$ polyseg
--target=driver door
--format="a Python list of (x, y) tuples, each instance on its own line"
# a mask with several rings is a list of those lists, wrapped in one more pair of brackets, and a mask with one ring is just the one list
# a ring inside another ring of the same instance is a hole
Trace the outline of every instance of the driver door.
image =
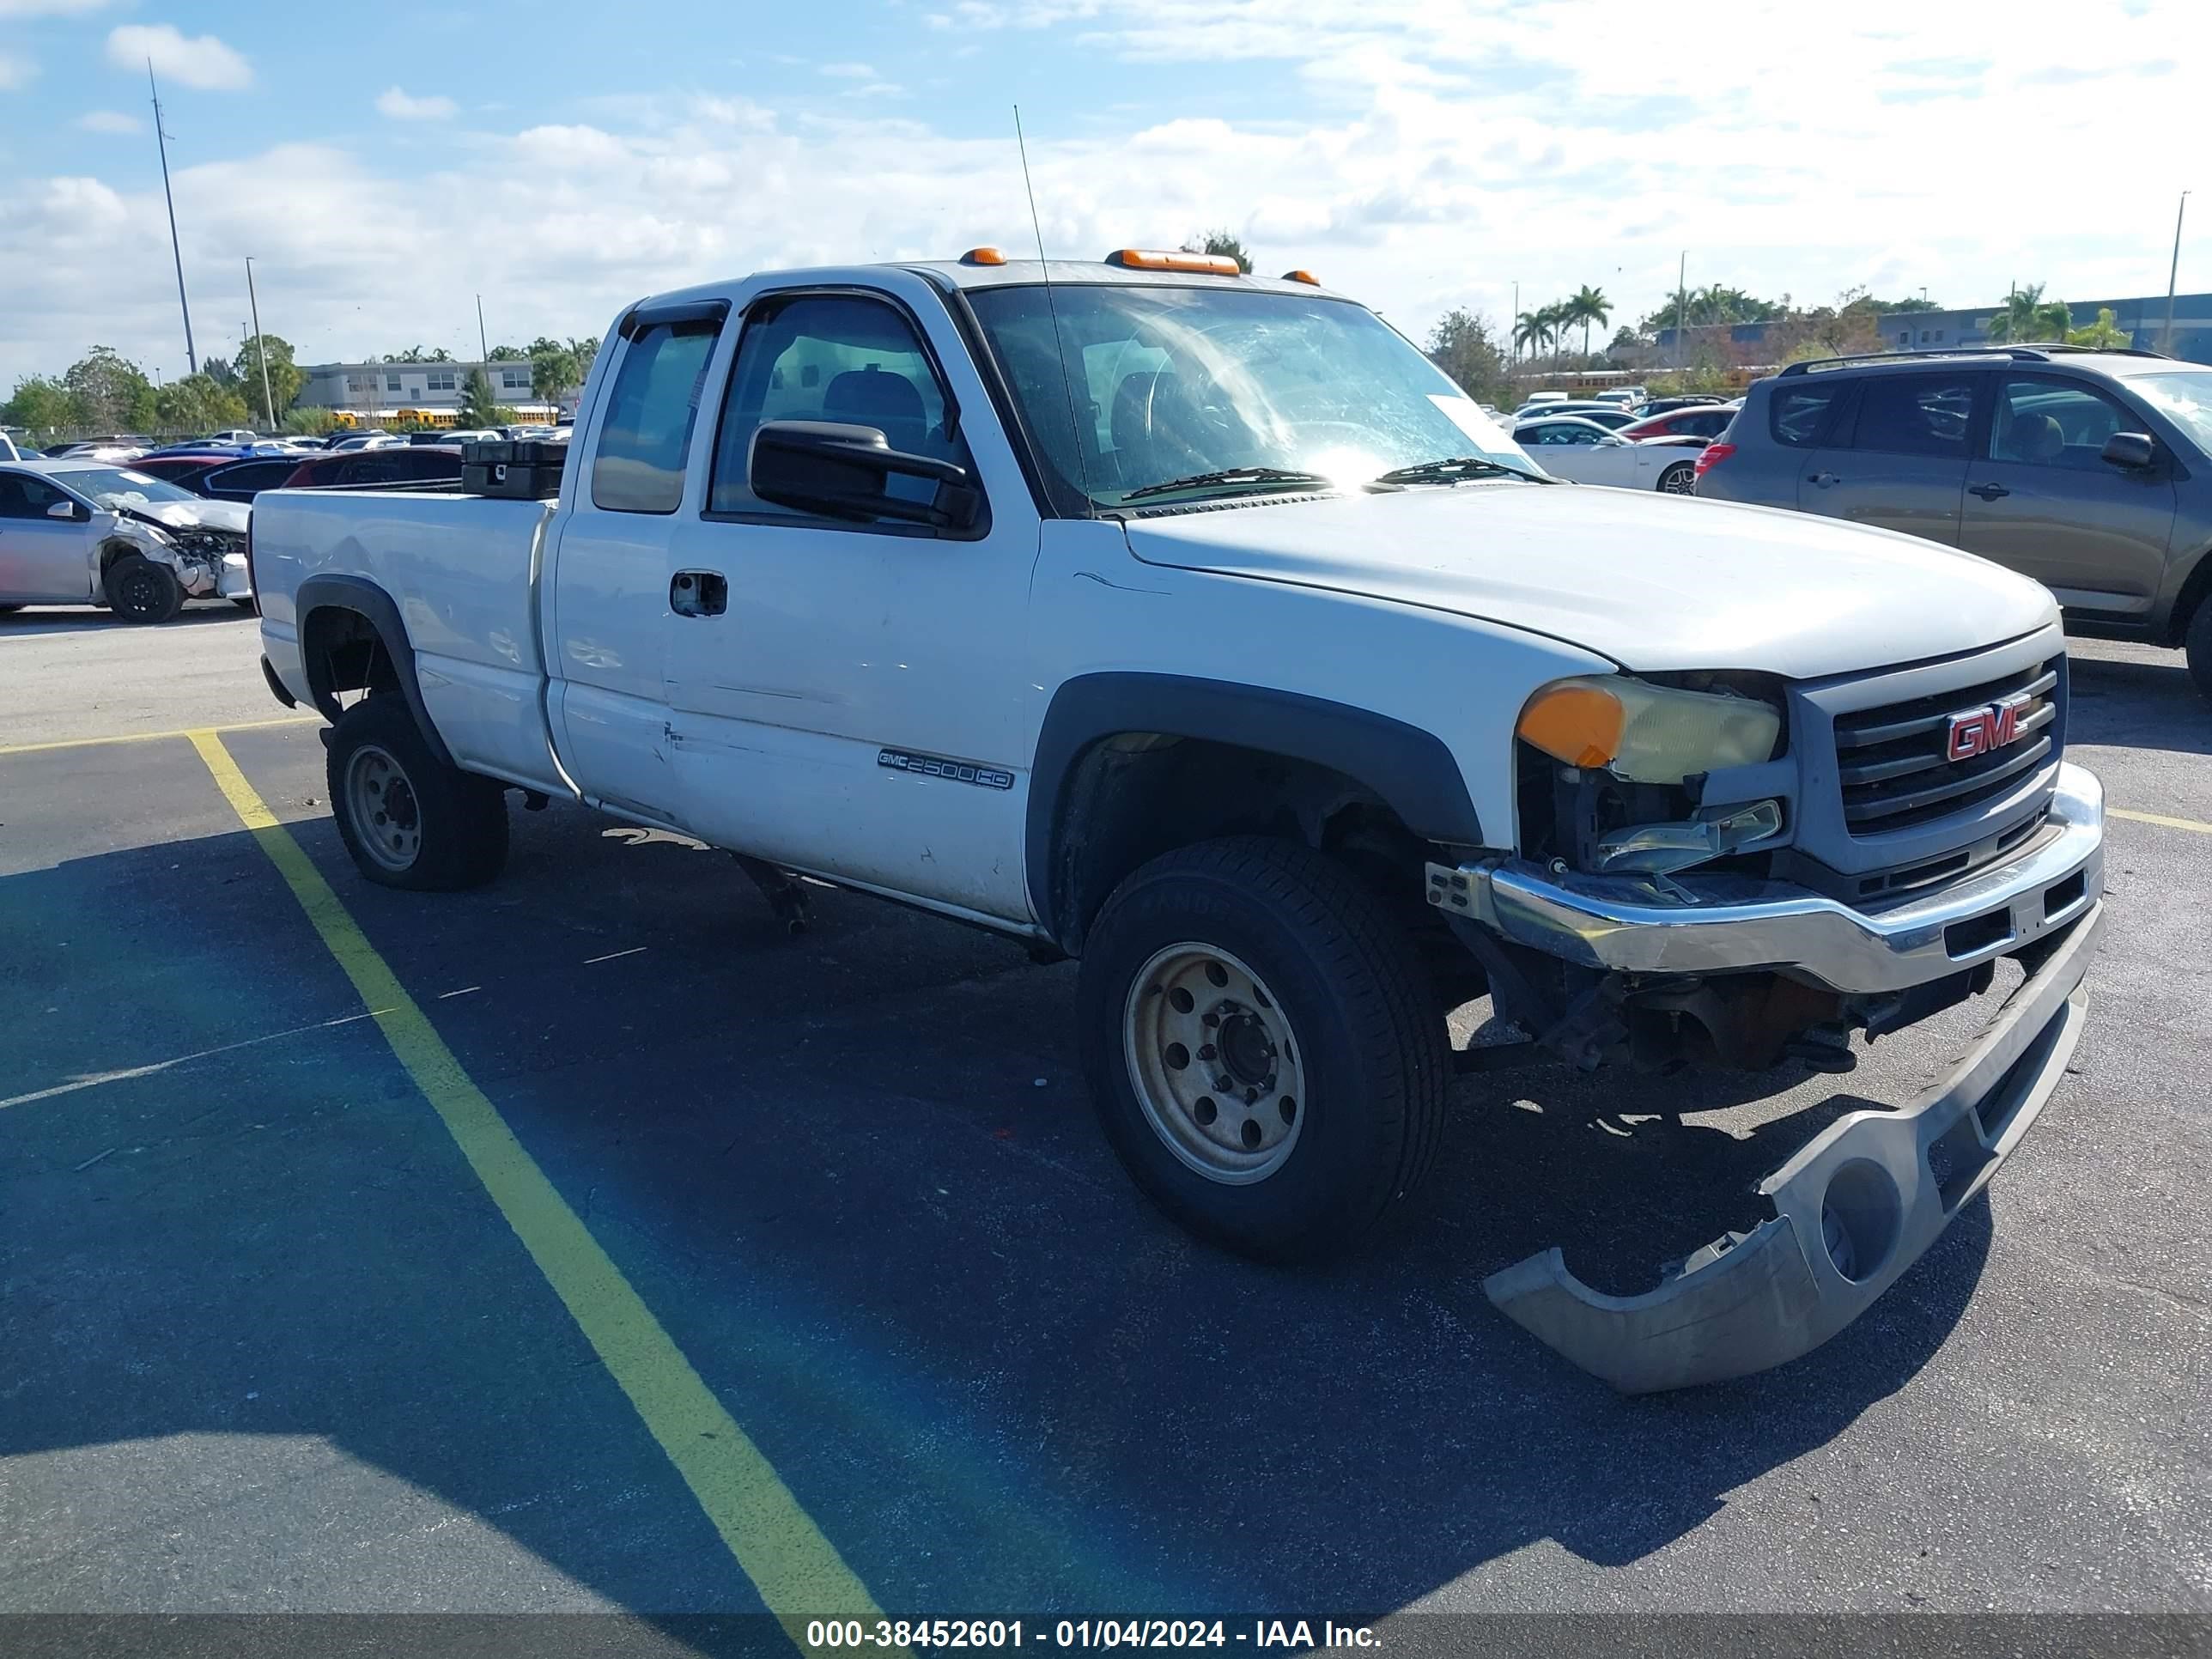
[[(89, 515), (80, 503), (46, 478), (29, 472), (0, 469), (0, 604), (57, 603), (85, 605), (93, 599), (88, 528)], [(73, 508), (69, 518), (49, 517), (50, 509), (58, 502)]]

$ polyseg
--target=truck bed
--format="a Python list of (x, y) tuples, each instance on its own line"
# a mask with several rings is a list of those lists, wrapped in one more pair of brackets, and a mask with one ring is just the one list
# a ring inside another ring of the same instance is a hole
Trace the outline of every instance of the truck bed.
[(411, 491), (279, 490), (263, 494), (254, 503), (253, 544), (265, 647), (272, 665), (295, 696), (308, 702), (309, 688), (299, 645), (297, 597), (303, 584), (326, 576), (365, 578), (395, 601), (412, 647), (424, 703), (455, 760), (466, 768), (538, 787), (560, 788), (543, 714), (544, 669), (536, 595), (544, 529), (555, 503)]

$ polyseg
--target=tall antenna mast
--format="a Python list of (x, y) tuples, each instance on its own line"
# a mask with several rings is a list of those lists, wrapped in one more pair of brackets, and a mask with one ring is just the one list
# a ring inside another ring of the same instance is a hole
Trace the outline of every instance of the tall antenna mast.
[(171, 234), (190, 372), (195, 374), (198, 372), (191, 325), (172, 191), (166, 156), (166, 141), (168, 136), (162, 126), (161, 108), (149, 57), (147, 64), (153, 111)]
[(1013, 108), (1018, 149), (1054, 337), (1056, 358), (1060, 366), (1071, 421), (1071, 439), (1074, 445), (1079, 471), (1079, 483), (1085, 498), (1086, 516), (1096, 517), (1097, 503), (1089, 493), (1083, 436), (1057, 313), (1028, 163), (1018, 107), (1016, 104)]

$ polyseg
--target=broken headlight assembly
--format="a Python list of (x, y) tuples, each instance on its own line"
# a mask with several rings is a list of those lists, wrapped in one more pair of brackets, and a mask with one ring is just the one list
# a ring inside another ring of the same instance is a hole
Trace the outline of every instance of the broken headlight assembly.
[(1524, 854), (1575, 870), (1599, 873), (1661, 875), (1723, 859), (1771, 842), (1784, 829), (1784, 808), (1780, 799), (1708, 802), (1705, 785), (1711, 773), (1758, 764), (1774, 757), (1783, 740), (1784, 718), (1776, 702), (1711, 680), (1712, 689), (1685, 689), (1621, 677), (1592, 676), (1553, 682), (1528, 699), (1516, 726), (1521, 750), (1522, 845)]

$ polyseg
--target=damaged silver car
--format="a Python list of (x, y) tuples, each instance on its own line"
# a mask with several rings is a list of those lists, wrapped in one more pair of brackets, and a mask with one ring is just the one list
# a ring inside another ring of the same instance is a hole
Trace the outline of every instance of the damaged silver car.
[(31, 605), (100, 605), (127, 621), (159, 623), (173, 618), (189, 599), (225, 599), (250, 610), (252, 601), (246, 558), (249, 507), (237, 503), (204, 500), (126, 465), (64, 459), (16, 461), (0, 466), (0, 611)]

